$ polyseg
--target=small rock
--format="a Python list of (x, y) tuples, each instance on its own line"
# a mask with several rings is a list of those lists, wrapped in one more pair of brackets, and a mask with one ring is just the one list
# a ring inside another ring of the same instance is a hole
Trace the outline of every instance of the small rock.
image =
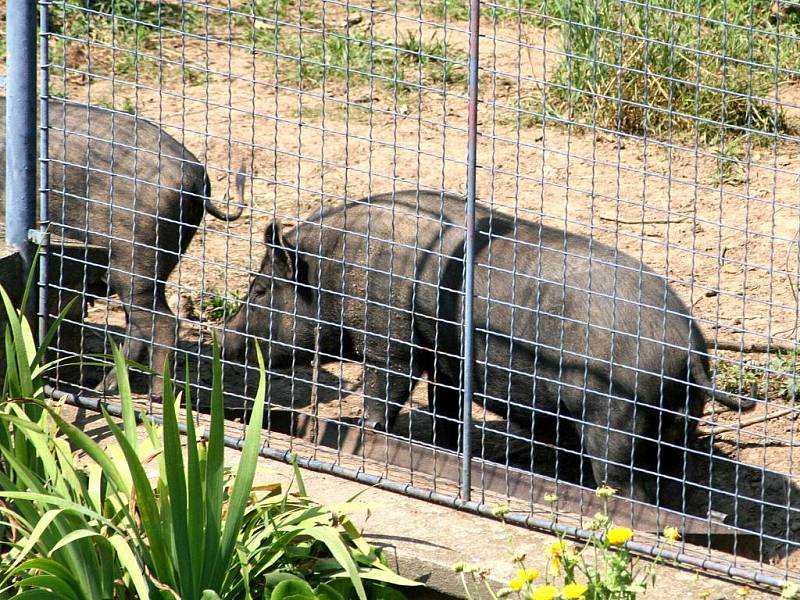
[(360, 13), (356, 13), (351, 15), (350, 15), (345, 19), (341, 22), (341, 27), (346, 28), (350, 26), (357, 25), (363, 21), (363, 15)]
[(364, 103), (369, 103), (373, 101), (379, 101), (380, 97), (368, 95), (362, 95), (357, 97), (350, 100), (353, 103), (361, 104)]

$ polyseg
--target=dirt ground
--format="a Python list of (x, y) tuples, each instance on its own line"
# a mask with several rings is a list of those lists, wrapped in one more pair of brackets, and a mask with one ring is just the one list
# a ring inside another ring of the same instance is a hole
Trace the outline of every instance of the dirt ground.
[[(700, 146), (687, 139), (643, 139), (576, 124), (568, 126), (550, 121), (519, 122), (514, 108), (520, 99), (534, 96), (558, 57), (558, 36), (528, 25), (486, 23), (482, 23), (477, 191), (481, 200), (523, 217), (594, 237), (638, 258), (667, 278), (700, 320), (713, 353), (736, 364), (762, 364), (768, 356), (754, 351), (767, 344), (774, 350), (798, 344), (798, 263), (800, 146), (793, 140), (751, 150), (747, 158), (732, 169), (719, 160), (717, 148)], [(264, 226), (276, 215), (289, 224), (325, 204), (378, 192), (417, 187), (466, 192), (466, 89), (460, 84), (448, 90), (398, 93), (386, 85), (354, 86), (337, 77), (311, 88), (298, 89), (290, 74), (298, 68), (291, 60), (249, 51), (246, 32), (215, 24), (208, 38), (165, 33), (153, 53), (210, 74), (199, 82), (166, 69), (159, 75), (109, 78), (116, 55), (100, 46), (66, 55), (71, 70), (63, 81), (71, 99), (120, 107), (127, 103), (141, 115), (157, 122), (206, 162), (217, 198), (233, 192), (231, 175), (243, 163), (249, 175), (245, 201), (252, 206), (239, 221), (226, 224), (208, 217), (170, 280), (170, 298), (183, 314), (182, 343), (186, 352), (206, 351), (213, 325), (196, 319), (204, 297), (246, 292), (248, 274), (259, 267)], [(761, 559), (800, 569), (800, 552), (786, 560), (784, 540), (800, 541), (800, 491), (797, 486), (798, 409), (783, 416), (717, 433), (713, 439), (714, 457), (700, 468), (714, 481), (697, 481), (698, 506), (735, 514), (739, 526), (767, 534)], [(310, 369), (297, 373), (307, 381), (273, 380), (272, 401), (335, 418), (357, 416), (361, 409), (359, 366), (334, 364), (320, 371), (315, 399)], [(466, 22), (451, 22), (446, 31), (432, 23), (421, 26), (411, 12), (398, 18), (380, 11), (360, 17), (359, 27), (371, 27), (375, 36), (397, 40), (410, 30), (438, 36), (457, 50), (467, 48)], [(430, 432), (429, 422), (413, 407), (396, 429), (424, 439)], [(112, 302), (90, 308), (90, 321), (122, 326), (122, 309)], [(773, 390), (765, 391), (766, 401), (744, 419), (794, 406)], [(800, 111), (800, 88), (788, 86), (780, 90), (779, 98), (791, 119)], [(344, 8), (339, 3), (325, 2), (325, 23), (343, 32)], [(485, 442), (480, 454), (505, 462), (504, 434)], [(735, 426), (739, 417), (709, 404), (709, 421)], [(253, 382), (235, 374), (226, 377), (242, 396), (253, 396)], [(476, 408), (475, 419), (504, 431), (502, 419)], [(418, 385), (413, 406), (424, 407), (424, 390)], [(724, 490), (709, 501), (706, 485)]]

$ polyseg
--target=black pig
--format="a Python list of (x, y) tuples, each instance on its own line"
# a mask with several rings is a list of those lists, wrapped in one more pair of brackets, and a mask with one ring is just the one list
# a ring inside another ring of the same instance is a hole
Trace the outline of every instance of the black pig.
[[(639, 500), (655, 500), (656, 441), (661, 444), (663, 461), (671, 448), (685, 447), (711, 389), (704, 336), (666, 280), (636, 260), (594, 240), (478, 206), (476, 217), (474, 387), (477, 399), (513, 421), (530, 428), (531, 419), (557, 418), (573, 425), (582, 455), (589, 458), (596, 483), (604, 482)], [(265, 234), (267, 250), (242, 310), (226, 325), (225, 358), (242, 360), (249, 337), (258, 337), (273, 369), (311, 361), (316, 343), (321, 360), (350, 360), (364, 362), (365, 422), (377, 429), (388, 429), (408, 399), (413, 381), (427, 373), (437, 442), (457, 448), (461, 399), (463, 279), (465, 238), (463, 197), (410, 190), (325, 207), (283, 234), (279, 223), (270, 223)], [(741, 408), (743, 403), (725, 394), (715, 395), (724, 404)]]
[[(242, 214), (243, 206), (229, 214), (213, 205), (210, 199), (210, 181), (205, 169), (188, 149), (154, 124), (133, 115), (51, 98), (49, 102), (49, 172), (51, 232), (109, 249), (109, 268), (107, 282), (109, 292), (118, 295), (126, 311), (130, 338), (125, 344), (126, 355), (134, 361), (162, 368), (176, 342), (176, 322), (165, 298), (165, 283), (192, 238), (206, 211), (221, 220), (234, 220)], [(0, 97), (0, 210), (4, 219), (6, 98)], [(109, 393), (116, 389), (116, 377), (112, 371), (99, 386)], [(239, 175), (237, 186), (241, 200), (244, 177)], [(153, 392), (160, 393), (161, 379), (156, 379)], [(147, 359), (151, 341), (152, 357)]]

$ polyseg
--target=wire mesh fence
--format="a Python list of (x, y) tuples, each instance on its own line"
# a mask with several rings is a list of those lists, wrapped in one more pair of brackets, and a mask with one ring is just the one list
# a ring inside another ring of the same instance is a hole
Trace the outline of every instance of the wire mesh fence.
[[(206, 366), (213, 334), (223, 341), (228, 416), (245, 419), (257, 378), (255, 345), (263, 349), (271, 384), (264, 444), (276, 455), (291, 450), (317, 466), (478, 509), (506, 502), (520, 521), (588, 527), (598, 507), (591, 489), (605, 483), (619, 490), (614, 517), (634, 524), (646, 549), (666, 524), (682, 528), (681, 559), (763, 579), (797, 577), (800, 537), (796, 457), (800, 205), (798, 197), (800, 110), (797, 63), (800, 6), (794, 3), (585, 0), (503, 0), (480, 3), (480, 20), (471, 21), (467, 0), (353, 2), (326, 0), (174, 1), (66, 0), (39, 3), (50, 15), (44, 66), (49, 77), (48, 179), (51, 258), (60, 266), (49, 280), (50, 312), (76, 293), (87, 301), (63, 328), (53, 351), (64, 357), (109, 351), (109, 339), (124, 341), (129, 359), (156, 369), (171, 358), (202, 395), (211, 382)], [(113, 397), (115, 380), (94, 365), (60, 371), (58, 386)], [(143, 374), (136, 385), (144, 403), (157, 413), (160, 380)], [(470, 149), (475, 158), (475, 215), (468, 212)], [(470, 96), (470, 60), (477, 66)], [(560, 497), (555, 513), (546, 494)]]

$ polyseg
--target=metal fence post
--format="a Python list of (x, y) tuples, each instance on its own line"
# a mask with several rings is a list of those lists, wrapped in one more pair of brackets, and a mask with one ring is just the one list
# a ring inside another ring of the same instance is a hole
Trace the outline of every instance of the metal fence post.
[(468, 151), (466, 224), (465, 247), (465, 293), (463, 325), (464, 355), (464, 386), (462, 444), (463, 457), (461, 491), (463, 500), (469, 501), (471, 496), (471, 441), (474, 357), (474, 310), (473, 305), (474, 283), (474, 256), (476, 177), (478, 81), (479, 34), (480, 16), (480, 0), (470, 0), (469, 82), (468, 87), (469, 106), (468, 111)]
[(49, 240), (47, 234), (49, 227), (49, 159), (49, 103), (49, 53), (48, 49), (49, 33), (49, 3), (41, 3), (40, 8), (39, 20), (40, 64), (40, 96), (39, 109), (40, 113), (39, 142), (39, 231), (43, 234), (38, 242), (40, 246), (39, 263), (39, 339), (40, 343), (45, 339), (48, 328), (48, 288)]
[(19, 252), (23, 259), (26, 273), (30, 270), (33, 254), (33, 246), (29, 241), (29, 232), (35, 225), (36, 167), (36, 3), (29, 0), (7, 0), (7, 47), (6, 164), (6, 242)]

